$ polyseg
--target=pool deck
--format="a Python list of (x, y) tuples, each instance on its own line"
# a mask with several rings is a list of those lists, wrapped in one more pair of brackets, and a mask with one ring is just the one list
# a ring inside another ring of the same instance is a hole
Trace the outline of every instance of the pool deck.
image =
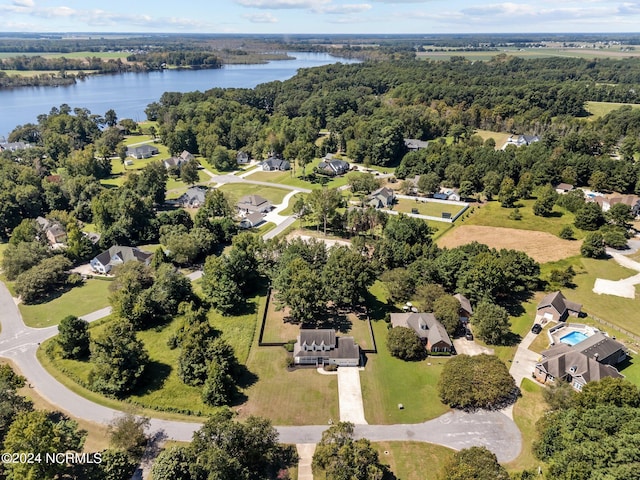
[[(559, 323), (559, 324), (551, 328), (547, 332), (550, 345), (555, 345), (561, 342), (561, 338), (565, 337), (573, 332), (579, 332), (589, 337), (599, 330), (593, 327), (584, 324), (566, 323)], [(572, 346), (575, 345), (567, 342), (562, 342)]]

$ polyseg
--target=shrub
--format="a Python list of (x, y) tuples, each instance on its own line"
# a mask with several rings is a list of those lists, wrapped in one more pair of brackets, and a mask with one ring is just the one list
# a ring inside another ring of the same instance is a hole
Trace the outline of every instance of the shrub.
[(387, 336), (387, 346), (392, 356), (405, 360), (419, 360), (425, 357), (426, 351), (419, 337), (412, 329), (405, 327), (394, 327), (389, 330)]
[(574, 231), (569, 225), (563, 227), (559, 234), (560, 239), (571, 240), (575, 240)]

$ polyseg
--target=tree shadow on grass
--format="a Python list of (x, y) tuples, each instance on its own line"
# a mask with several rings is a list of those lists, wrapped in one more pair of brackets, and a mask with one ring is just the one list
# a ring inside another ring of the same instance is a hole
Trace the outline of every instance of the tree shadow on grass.
[(150, 361), (146, 368), (144, 375), (144, 379), (136, 389), (135, 391), (136, 395), (142, 396), (159, 390), (163, 387), (165, 382), (172, 370), (172, 366), (156, 361)]
[[(239, 389), (245, 389), (250, 387), (256, 383), (260, 379), (257, 375), (249, 370), (245, 365), (238, 365), (237, 372), (235, 376), (236, 384)], [(248, 397), (242, 391), (237, 391), (231, 403), (232, 406), (240, 406), (248, 401)]]

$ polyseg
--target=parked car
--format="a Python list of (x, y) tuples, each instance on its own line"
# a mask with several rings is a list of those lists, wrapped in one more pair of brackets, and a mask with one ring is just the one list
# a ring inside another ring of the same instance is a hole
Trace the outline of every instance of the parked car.
[(471, 330), (467, 329), (465, 335), (466, 340), (472, 341), (474, 338), (473, 334), (472, 334)]
[(532, 328), (531, 331), (531, 332), (535, 334), (539, 334), (542, 330), (542, 326), (538, 323), (535, 323)]

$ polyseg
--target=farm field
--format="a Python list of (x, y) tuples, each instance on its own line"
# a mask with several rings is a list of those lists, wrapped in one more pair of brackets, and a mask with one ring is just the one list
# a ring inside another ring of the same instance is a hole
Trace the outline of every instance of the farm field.
[(493, 227), (465, 224), (451, 230), (437, 240), (439, 247), (452, 248), (476, 241), (497, 249), (503, 248), (519, 250), (523, 251), (540, 263), (559, 260), (580, 254), (580, 242), (561, 239), (549, 233), (509, 228)]

